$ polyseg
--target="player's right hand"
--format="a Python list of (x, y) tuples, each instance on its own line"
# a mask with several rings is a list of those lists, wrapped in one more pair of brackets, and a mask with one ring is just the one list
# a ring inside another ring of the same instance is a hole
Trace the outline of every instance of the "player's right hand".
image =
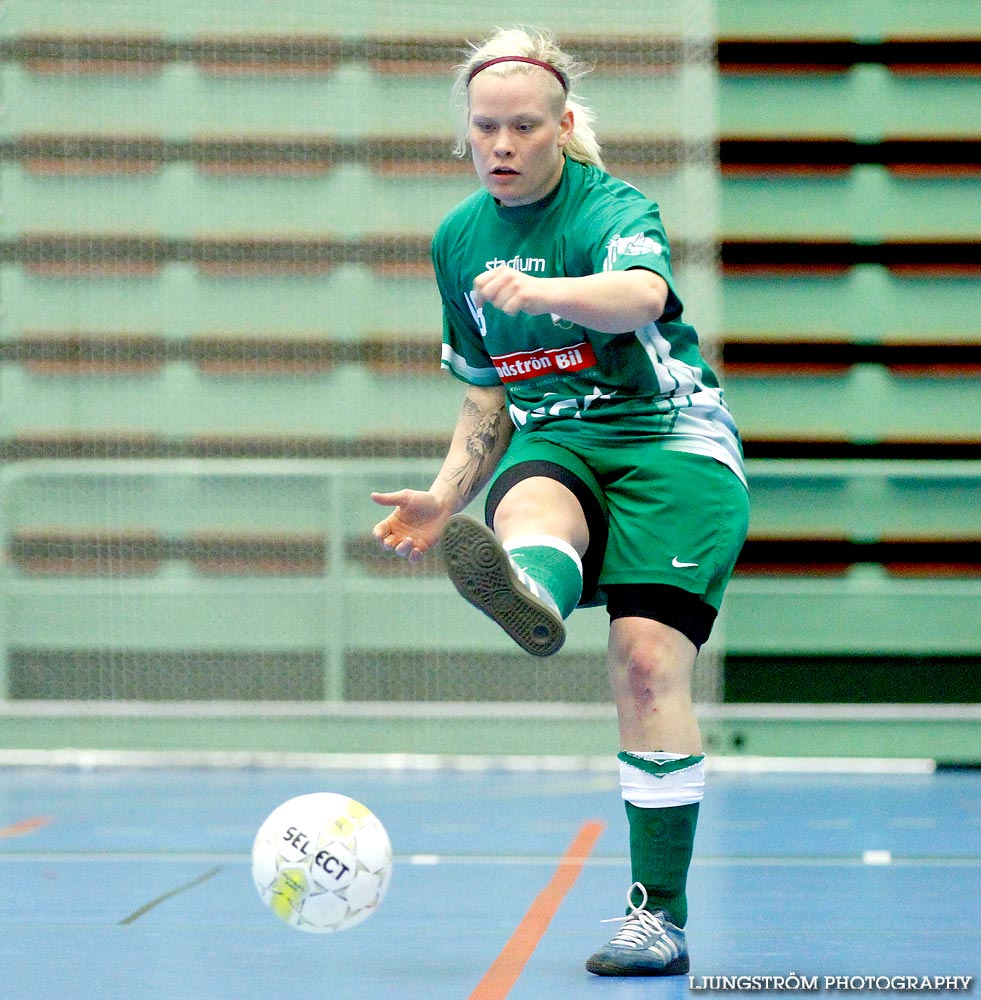
[(414, 563), (419, 562), (425, 554), (438, 540), (445, 524), (452, 512), (447, 512), (434, 494), (427, 491), (406, 489), (390, 493), (371, 493), (371, 499), (381, 505), (395, 508), (392, 513), (375, 525), (372, 534), (384, 548)]

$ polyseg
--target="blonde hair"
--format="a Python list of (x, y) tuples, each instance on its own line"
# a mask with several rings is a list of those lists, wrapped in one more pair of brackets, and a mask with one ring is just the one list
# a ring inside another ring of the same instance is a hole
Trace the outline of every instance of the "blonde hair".
[[(570, 88), (567, 94), (557, 78), (551, 78), (546, 82), (556, 115), (560, 118), (566, 109), (573, 111), (574, 131), (563, 151), (571, 159), (605, 169), (598, 140), (592, 127), (595, 115), (571, 90), (572, 85), (590, 71), (588, 67), (579, 63), (559, 48), (553, 35), (545, 30), (525, 27), (497, 28), (492, 35), (480, 44), (470, 43), (471, 51), (468, 59), (456, 67), (453, 94), (454, 105), (459, 115), (457, 138), (453, 153), (463, 158), (468, 150), (469, 105), (468, 90), (470, 77), (475, 68), (492, 59), (509, 56), (531, 58), (550, 65), (569, 81)], [(522, 62), (501, 62), (484, 71), (502, 76), (530, 72), (534, 67)]]

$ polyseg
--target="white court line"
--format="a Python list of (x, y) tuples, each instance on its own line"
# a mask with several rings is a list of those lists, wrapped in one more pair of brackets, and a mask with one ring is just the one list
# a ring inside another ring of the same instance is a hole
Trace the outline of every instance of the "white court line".
[[(181, 854), (126, 852), (18, 852), (7, 854), (0, 853), (0, 864), (107, 864), (116, 863), (139, 864), (250, 864), (252, 855), (242, 852), (201, 852)], [(864, 855), (823, 857), (764, 856), (702, 857), (696, 856), (691, 860), (694, 867), (724, 868), (729, 867), (860, 867), (869, 864), (866, 851)], [(563, 859), (557, 856), (461, 855), (418, 854), (393, 856), (393, 863), (397, 865), (424, 866), (553, 866)], [(919, 868), (956, 867), (981, 868), (981, 857), (890, 857), (890, 865), (894, 867)], [(588, 867), (629, 867), (629, 858), (625, 856), (593, 856), (583, 860)]]
[[(0, 699), (0, 716), (60, 718), (272, 718), (427, 719), (557, 720), (561, 719), (616, 720), (613, 703), (509, 702), (400, 702), (166, 701), (89, 701)], [(794, 703), (697, 703), (694, 709), (701, 720), (726, 722), (796, 720), (831, 721), (981, 721), (981, 704), (875, 703), (862, 704)]]
[[(581, 756), (405, 754), (397, 753), (365, 754), (230, 751), (128, 751), (73, 749), (42, 750), (0, 749), (0, 767), (155, 768), (183, 768), (316, 770), (510, 772), (615, 773), (618, 766), (614, 755)], [(706, 758), (706, 770), (714, 773), (865, 774), (920, 775), (934, 773), (937, 762), (927, 758), (802, 757), (730, 756), (709, 754)]]

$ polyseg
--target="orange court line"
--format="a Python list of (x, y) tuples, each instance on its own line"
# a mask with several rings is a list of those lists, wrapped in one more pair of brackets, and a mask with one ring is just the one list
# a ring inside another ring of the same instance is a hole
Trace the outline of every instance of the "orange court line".
[(48, 825), (53, 821), (54, 817), (48, 816), (38, 816), (29, 818), (4, 827), (0, 827), (0, 839), (7, 838), (11, 838), (24, 835)]
[(601, 821), (588, 821), (583, 824), (560, 862), (552, 878), (535, 899), (511, 937), (467, 1000), (504, 1000), (518, 979), (566, 895), (576, 881), (605, 827)]

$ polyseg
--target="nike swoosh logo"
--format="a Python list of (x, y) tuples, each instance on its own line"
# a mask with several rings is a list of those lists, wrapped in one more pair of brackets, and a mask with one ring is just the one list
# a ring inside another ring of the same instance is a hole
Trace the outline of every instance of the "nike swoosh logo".
[(683, 562), (679, 561), (677, 557), (673, 557), (672, 562), (672, 566), (676, 568), (694, 568), (700, 565), (696, 562)]

